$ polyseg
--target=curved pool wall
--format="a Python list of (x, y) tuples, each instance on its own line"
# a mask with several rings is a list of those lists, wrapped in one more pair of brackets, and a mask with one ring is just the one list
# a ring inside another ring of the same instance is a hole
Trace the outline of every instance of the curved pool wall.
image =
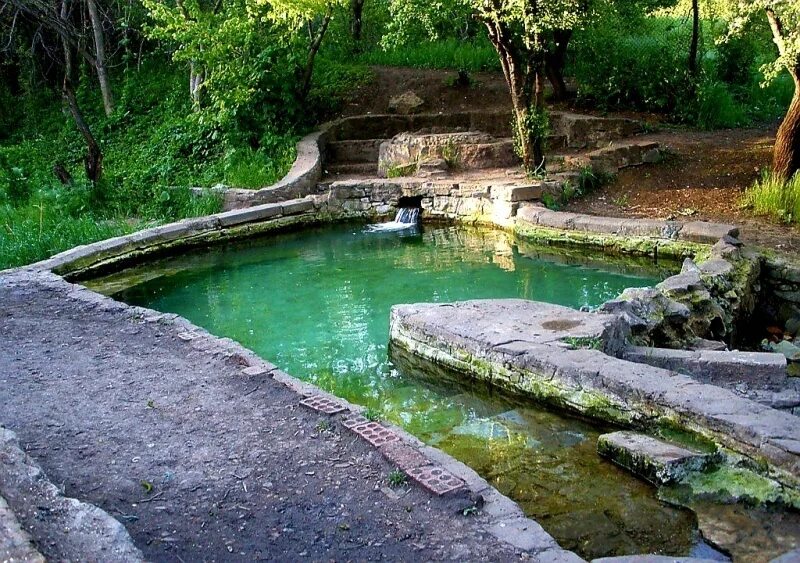
[(498, 230), (444, 226), (424, 228), (422, 234), (366, 233), (361, 224), (311, 229), (164, 259), (92, 281), (88, 286), (130, 304), (180, 315), (218, 335), (232, 338), (294, 375), (340, 397), (366, 407), (473, 468), (500, 491), (511, 496), (565, 547), (588, 557), (654, 552), (684, 555), (692, 552), (697, 540), (692, 514), (660, 503), (653, 488), (596, 455), (596, 441), (603, 427), (543, 410), (512, 397), (465, 385), (422, 368), (398, 369), (387, 357), (390, 307), (397, 303), (428, 301), (450, 302), (477, 297), (520, 297), (579, 307), (594, 307), (632, 285), (654, 285), (666, 274), (653, 264), (620, 262), (606, 267), (582, 265), (576, 257), (558, 259), (518, 244), (512, 235)]

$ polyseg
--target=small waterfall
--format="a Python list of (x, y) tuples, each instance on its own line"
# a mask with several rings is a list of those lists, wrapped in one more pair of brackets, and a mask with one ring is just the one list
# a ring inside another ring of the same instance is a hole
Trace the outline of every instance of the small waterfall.
[(401, 208), (397, 211), (394, 222), (398, 223), (416, 225), (419, 221), (419, 216), (420, 208)]
[(403, 230), (416, 229), (419, 224), (420, 209), (417, 207), (403, 207), (398, 209), (394, 221), (384, 223), (372, 224), (367, 226), (367, 232), (376, 232), (399, 231)]

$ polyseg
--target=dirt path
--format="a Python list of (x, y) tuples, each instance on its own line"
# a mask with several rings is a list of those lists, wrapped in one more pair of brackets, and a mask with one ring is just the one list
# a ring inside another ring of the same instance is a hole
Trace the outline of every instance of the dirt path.
[[(0, 423), (18, 434), (21, 444), (65, 494), (97, 505), (122, 522), (147, 559), (156, 561), (273, 560), (344, 560), (519, 559), (519, 554), (483, 531), (484, 516), (463, 516), (465, 495), (437, 498), (416, 487), (386, 490), (386, 478), (392, 468), (374, 448), (338, 426), (324, 430), (319, 421), (328, 418), (298, 406), (299, 395), (268, 376), (243, 376), (241, 360), (181, 339), (181, 326), (131, 314), (132, 308), (103, 299), (88, 307), (65, 282), (22, 283), (0, 275), (0, 397)], [(31, 507), (12, 506), (23, 523), (48, 517)]]

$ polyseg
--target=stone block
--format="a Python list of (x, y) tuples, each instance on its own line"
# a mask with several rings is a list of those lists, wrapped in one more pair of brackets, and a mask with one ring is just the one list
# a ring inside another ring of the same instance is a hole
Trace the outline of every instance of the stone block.
[(550, 550), (558, 548), (556, 541), (537, 523), (531, 519), (523, 518), (517, 518), (509, 520), (502, 521), (488, 527), (487, 531), (500, 540), (510, 544), (519, 549), (525, 551), (541, 551)]
[(713, 244), (725, 236), (738, 237), (739, 233), (739, 227), (734, 225), (707, 222), (703, 221), (692, 221), (694, 222), (685, 223), (678, 234), (679, 239), (698, 243)]
[(613, 433), (601, 435), (598, 440), (598, 453), (610, 459), (616, 464), (655, 484), (664, 484), (678, 481), (690, 472), (701, 471), (713, 461), (713, 455), (692, 450), (641, 434), (627, 431), (619, 431)]
[(217, 216), (222, 227), (228, 227), (245, 223), (265, 220), (282, 214), (282, 208), (281, 204), (267, 204), (254, 207), (234, 210), (218, 214)]
[(520, 220), (535, 224), (538, 224), (540, 216), (548, 211), (546, 207), (539, 205), (522, 205), (517, 214), (517, 218)]
[(281, 204), (282, 214), (285, 215), (290, 215), (299, 214), (308, 211), (313, 210), (314, 204), (312, 200), (308, 199), (298, 200), (287, 202)]
[(407, 473), (414, 469), (431, 464), (429, 459), (413, 447), (399, 440), (386, 443), (379, 448), (380, 453), (391, 463), (401, 470)]

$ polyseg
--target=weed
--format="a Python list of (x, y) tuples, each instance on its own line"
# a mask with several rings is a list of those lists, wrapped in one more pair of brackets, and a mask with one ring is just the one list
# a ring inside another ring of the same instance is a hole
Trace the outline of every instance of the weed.
[(390, 472), (387, 478), (387, 483), (392, 487), (397, 487), (404, 486), (407, 482), (407, 475), (403, 471), (398, 468), (396, 468)]
[(752, 209), (755, 214), (769, 216), (787, 224), (794, 223), (800, 223), (800, 173), (796, 173), (787, 183), (769, 173), (765, 173), (743, 196), (742, 203), (745, 207)]
[(479, 511), (479, 510), (477, 506), (471, 506), (464, 508), (462, 511), (462, 515), (466, 517), (469, 516), (477, 515)]
[(329, 432), (333, 430), (333, 426), (329, 420), (325, 419), (320, 419), (316, 425), (315, 428), (318, 433), (324, 433)]
[(612, 199), (612, 203), (616, 206), (622, 208), (628, 207), (629, 203), (630, 194), (626, 192), (626, 193), (620, 195)]
[(410, 176), (416, 172), (418, 165), (417, 163), (411, 163), (407, 164), (390, 165), (387, 169), (386, 174), (387, 178), (394, 178)]
[(152, 483), (146, 480), (141, 480), (140, 483), (146, 494), (150, 494), (153, 491), (154, 487)]
[(379, 410), (369, 407), (364, 410), (362, 414), (367, 420), (372, 421), (379, 421), (381, 418), (381, 413)]
[(460, 164), (460, 152), (456, 144), (451, 139), (441, 148), (441, 156), (450, 169), (457, 169)]
[(566, 337), (561, 340), (576, 349), (584, 349), (601, 350), (603, 346), (603, 342), (601, 338), (593, 337)]

